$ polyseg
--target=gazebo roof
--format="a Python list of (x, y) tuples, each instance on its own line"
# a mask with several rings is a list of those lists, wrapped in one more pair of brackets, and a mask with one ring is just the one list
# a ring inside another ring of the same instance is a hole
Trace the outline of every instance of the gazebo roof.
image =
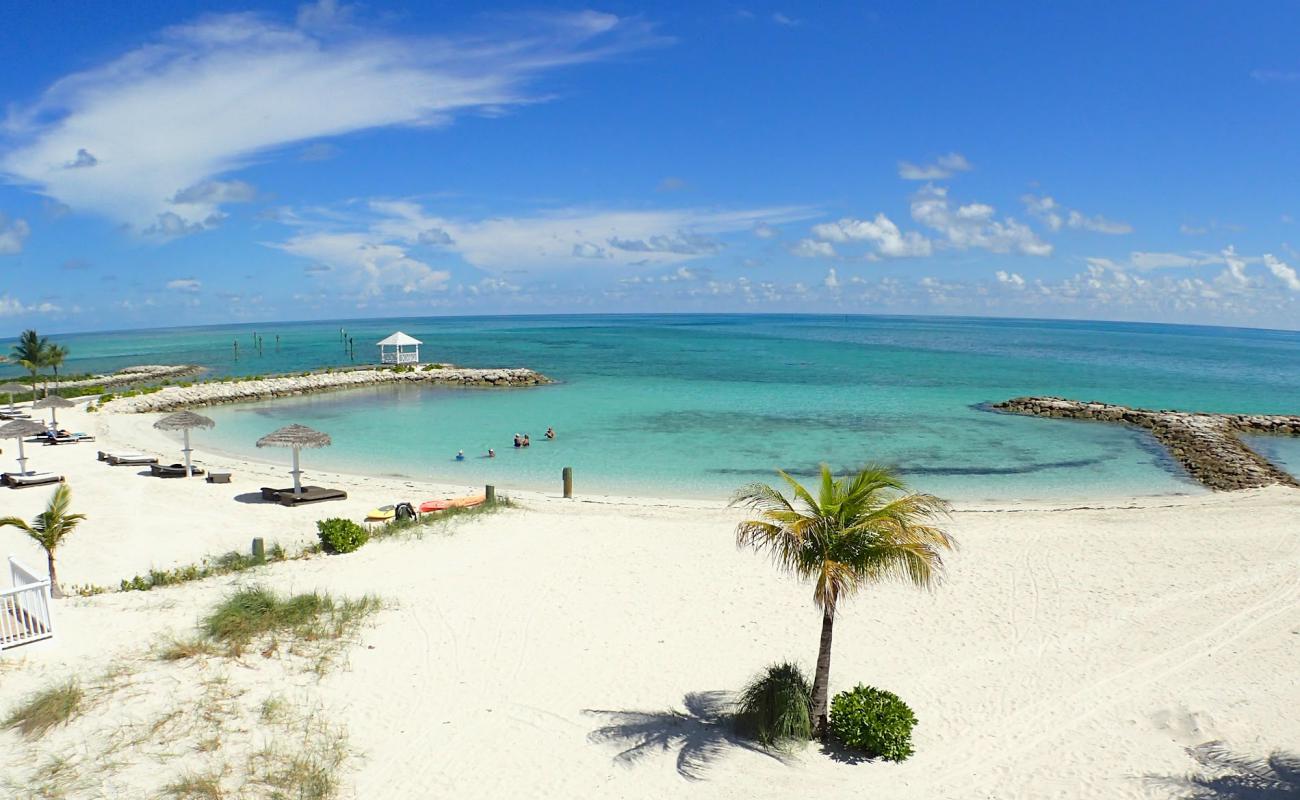
[(378, 342), (378, 346), (395, 346), (418, 345), (422, 344), (422, 342), (400, 331), (399, 331)]

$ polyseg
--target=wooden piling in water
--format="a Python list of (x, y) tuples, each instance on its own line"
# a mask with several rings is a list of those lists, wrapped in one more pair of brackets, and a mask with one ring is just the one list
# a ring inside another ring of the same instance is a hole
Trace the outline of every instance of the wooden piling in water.
[(573, 471), (571, 467), (564, 467), (562, 471), (563, 493), (563, 498), (573, 498)]

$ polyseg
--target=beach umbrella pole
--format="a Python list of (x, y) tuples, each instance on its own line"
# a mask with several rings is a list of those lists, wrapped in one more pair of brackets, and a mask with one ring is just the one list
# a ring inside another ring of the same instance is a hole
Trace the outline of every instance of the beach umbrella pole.
[(11, 391), (8, 395), (8, 412), (12, 414), (16, 411), (13, 399), (13, 394)]
[(25, 455), (23, 443), (23, 439), (20, 435), (17, 440), (18, 442), (19, 455), (17, 460), (19, 464), (20, 470), (19, 469), (20, 474), (26, 474), (27, 471), (26, 466), (27, 459)]
[(293, 468), (292, 472), (294, 480), (294, 495), (302, 495), (302, 490), (300, 478), (301, 474), (300, 465), (300, 448), (295, 446), (292, 450), (293, 454)]
[(183, 452), (185, 457), (186, 473), (187, 478), (193, 476), (191, 456), (192, 451), (190, 445), (190, 439), (189, 428), (183, 430), (184, 442), (184, 448)]

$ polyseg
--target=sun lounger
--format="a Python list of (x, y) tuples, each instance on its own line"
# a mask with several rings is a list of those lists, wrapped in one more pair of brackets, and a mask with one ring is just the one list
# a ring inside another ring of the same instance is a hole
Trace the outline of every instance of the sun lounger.
[(44, 472), (28, 472), (26, 473), (3, 473), (0, 477), (0, 482), (13, 488), (18, 488), (63, 482), (65, 480), (63, 476), (54, 473)]
[[(150, 463), (151, 474), (156, 477), (170, 478), (177, 477), (186, 477), (186, 468), (184, 464), (161, 465), (156, 463)], [(200, 467), (194, 466), (192, 469), (192, 475), (200, 475), (204, 474), (204, 470)]]
[(0, 411), (0, 420), (17, 420), (22, 419), (24, 420), (31, 419), (31, 415), (25, 412), (19, 411), (10, 412), (6, 411)]
[(96, 436), (82, 433), (75, 433), (67, 436), (45, 437), (45, 444), (49, 445), (72, 444), (94, 441)]
[(213, 472), (208, 474), (206, 479), (208, 483), (217, 484), (229, 484), (231, 481), (231, 473), (219, 473)]
[(158, 458), (141, 453), (106, 453), (105, 461), (113, 466), (129, 465), (130, 466), (139, 466), (157, 464)]
[(347, 499), (347, 492), (340, 490), (314, 486), (303, 486), (301, 494), (295, 494), (293, 488), (283, 489), (272, 489), (263, 487), (261, 491), (263, 499), (272, 502), (276, 502), (282, 505), (291, 506), (328, 500)]

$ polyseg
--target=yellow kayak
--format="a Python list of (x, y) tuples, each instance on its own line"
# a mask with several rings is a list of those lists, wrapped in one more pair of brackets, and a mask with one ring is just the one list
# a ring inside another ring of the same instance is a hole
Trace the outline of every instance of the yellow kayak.
[(370, 510), (367, 514), (366, 521), (385, 521), (392, 520), (395, 515), (395, 505), (387, 505)]

